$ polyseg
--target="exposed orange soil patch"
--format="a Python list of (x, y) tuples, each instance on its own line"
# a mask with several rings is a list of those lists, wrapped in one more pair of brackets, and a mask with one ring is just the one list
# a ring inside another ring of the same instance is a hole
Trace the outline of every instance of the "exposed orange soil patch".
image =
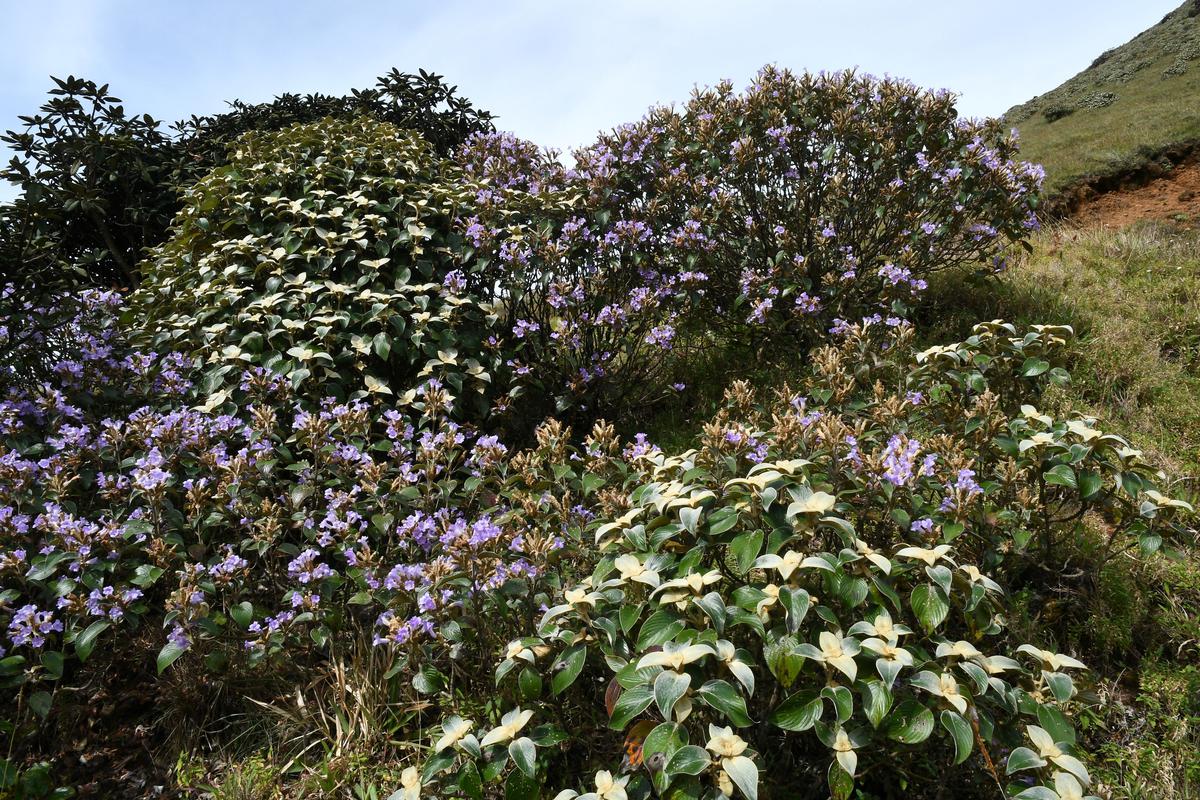
[(1200, 218), (1200, 162), (1193, 161), (1178, 165), (1168, 173), (1139, 186), (1111, 190), (1083, 200), (1071, 216), (1072, 220), (1082, 225), (1102, 225), (1112, 227), (1122, 227), (1141, 220), (1167, 220), (1182, 214), (1190, 221)]

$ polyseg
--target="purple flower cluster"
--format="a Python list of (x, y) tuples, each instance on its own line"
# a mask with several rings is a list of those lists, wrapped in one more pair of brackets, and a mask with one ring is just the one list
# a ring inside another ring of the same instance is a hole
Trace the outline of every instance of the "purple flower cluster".
[(918, 466), (917, 458), (922, 448), (918, 440), (897, 434), (890, 437), (882, 455), (883, 479), (895, 487), (910, 486), (916, 478), (933, 474), (937, 459), (936, 454), (927, 453)]
[(983, 493), (983, 489), (976, 480), (976, 474), (973, 469), (963, 468), (956, 473), (954, 480), (945, 484), (946, 494), (939, 509), (943, 512), (949, 512), (961, 509), (973, 498)]
[(85, 603), (85, 608), (90, 615), (107, 617), (111, 620), (116, 621), (124, 617), (126, 608), (135, 601), (143, 597), (143, 592), (136, 588), (127, 588), (119, 592), (111, 585), (91, 590)]
[(636, 434), (634, 440), (626, 448), (623, 455), (628, 461), (642, 457), (651, 456), (661, 453), (661, 449), (656, 445), (650, 442), (646, 434), (640, 432)]
[(29, 646), (35, 649), (41, 649), (46, 643), (46, 637), (53, 633), (63, 631), (63, 622), (55, 618), (52, 611), (39, 609), (35, 604), (27, 604), (16, 610), (8, 624), (9, 639), (14, 646)]
[(308, 548), (300, 554), (287, 565), (287, 572), (290, 577), (304, 586), (334, 576), (335, 572), (327, 565), (317, 560), (321, 555), (320, 551), (313, 548)]
[[(232, 607), (253, 596), (253, 619), (241, 622), (245, 645), (257, 659), (339, 616), (350, 596), (375, 606), (379, 619), (403, 621), (381, 643), (433, 636), (445, 616), (462, 613), (463, 601), (515, 579), (535, 579), (543, 573), (542, 559), (566, 545), (559, 523), (543, 534), (495, 500), (510, 453), (496, 435), (481, 435), (439, 415), (419, 417), (398, 408), (374, 409), (362, 402), (329, 400), (285, 414), (264, 415), (262, 405), (292, 401), (291, 385), (263, 368), (252, 368), (236, 384), (246, 399), (233, 414), (145, 406), (99, 418), (57, 389), (5, 401), (0, 411), (10, 424), (0, 461), (0, 578), (22, 603), (0, 618), (12, 647), (45, 648), (56, 634), (80, 630), (99, 617), (112, 624), (138, 625), (145, 617), (162, 619), (167, 644), (181, 651), (210, 645), (220, 625), (230, 625)], [(441, 492), (445, 481), (488, 488), (447, 496)], [(426, 400), (445, 391), (437, 380), (426, 380), (417, 393)], [(154, 581), (176, 583), (167, 595), (143, 591)], [(93, 490), (78, 475), (95, 474)]]
[(883, 479), (897, 487), (910, 485), (916, 474), (916, 458), (920, 450), (920, 443), (916, 440), (897, 435), (893, 435), (889, 440), (883, 453), (882, 462), (884, 469)]

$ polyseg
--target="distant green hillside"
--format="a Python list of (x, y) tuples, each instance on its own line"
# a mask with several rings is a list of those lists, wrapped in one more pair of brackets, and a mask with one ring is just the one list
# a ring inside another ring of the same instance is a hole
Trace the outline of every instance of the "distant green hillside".
[(1104, 52), (1086, 69), (1053, 90), (1009, 110), (1004, 117), (1021, 132), (1023, 156), (1046, 165), (1048, 190), (1056, 194), (1071, 186), (1137, 169), (1184, 145), (1200, 141), (1200, 0), (1189, 0), (1157, 24), (1121, 46)]

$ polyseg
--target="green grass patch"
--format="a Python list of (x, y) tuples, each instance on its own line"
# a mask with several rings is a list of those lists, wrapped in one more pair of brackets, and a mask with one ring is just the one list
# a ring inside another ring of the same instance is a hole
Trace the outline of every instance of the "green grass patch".
[(999, 278), (947, 275), (934, 284), (920, 329), (931, 343), (958, 338), (980, 319), (1002, 318), (1019, 324), (1072, 324), (1078, 335), (1070, 370), (1074, 381), (1058, 400), (1062, 409), (1072, 408), (1104, 419), (1196, 492), (1200, 473), (1200, 234), (1163, 224), (1140, 224), (1123, 230), (1059, 228), (1045, 232), (1034, 239), (1034, 251)]

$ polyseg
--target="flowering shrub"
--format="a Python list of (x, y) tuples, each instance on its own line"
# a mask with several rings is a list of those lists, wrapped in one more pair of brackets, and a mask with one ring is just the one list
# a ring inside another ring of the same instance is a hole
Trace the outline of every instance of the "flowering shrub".
[(484, 182), (475, 214), (462, 220), (461, 229), (503, 289), (524, 381), (556, 397), (558, 410), (581, 403), (604, 407), (650, 401), (686, 380), (688, 359), (716, 338), (763, 345), (773, 336), (808, 345), (864, 316), (897, 326), (913, 307), (933, 272), (969, 264), (1001, 264), (1003, 251), (1034, 227), (1040, 168), (1016, 161), (1016, 142), (995, 123), (959, 120), (951, 94), (923, 92), (907, 82), (845, 74), (798, 75), (767, 67), (743, 94), (726, 83), (698, 93), (682, 110), (659, 108), (574, 153), (575, 167), (566, 170), (555, 156), (505, 134), (475, 134), (457, 156), (469, 175)]
[(289, 375), (314, 400), (326, 394), (383, 393), (427, 375), (442, 376), (478, 418), (493, 400), (502, 411), (519, 401), (533, 418), (579, 410), (585, 418), (644, 406), (682, 389), (696, 352), (717, 343), (765, 344), (774, 335), (804, 347), (862, 317), (896, 325), (905, 318), (933, 271), (996, 259), (1032, 225), (1040, 173), (1015, 159), (1015, 142), (993, 123), (958, 121), (951, 94), (923, 92), (904, 82), (842, 74), (798, 76), (768, 67), (742, 95), (725, 83), (696, 95), (684, 110), (658, 109), (575, 153), (575, 167), (507, 134), (475, 132), (449, 165), (384, 123), (326, 121), (241, 140), (230, 161), (190, 189), (171, 241), (161, 247), (137, 303), (157, 347), (183, 348), (209, 361), (206, 388), (215, 392), (247, 362)]
[[(655, 222), (617, 218), (596, 198), (588, 196), (577, 172), (565, 170), (553, 152), (543, 151), (506, 133), (473, 135), (457, 155), (465, 173), (480, 183), (473, 214), (459, 222), (471, 256), (492, 279), (505, 308), (516, 393), (529, 401), (544, 396), (543, 413), (617, 413), (660, 400), (687, 375), (686, 348), (677, 347), (677, 322), (703, 284), (703, 274), (668, 275), (654, 266), (650, 253), (657, 251)], [(629, 269), (630, 259), (645, 269)]]
[(261, 367), (283, 376), (312, 404), (328, 394), (342, 399), (403, 394), (431, 376), (451, 387), (465, 417), (485, 414), (498, 358), (486, 342), (495, 321), (492, 310), (466, 291), (469, 278), (449, 254), (456, 240), (450, 225), (471, 193), (419, 138), (381, 122), (327, 120), (274, 133), (241, 138), (228, 164), (212, 172), (190, 189), (170, 240), (158, 249), (143, 288), (133, 298), (135, 324), (158, 347), (186, 352), (204, 367), (203, 385), (211, 409), (227, 401), (247, 365)]
[[(811, 386), (760, 406), (746, 385), (734, 385), (728, 408), (704, 428), (700, 449), (670, 456), (639, 437), (625, 446), (601, 423), (578, 449), (556, 422), (539, 427), (533, 449), (512, 454), (498, 439), (453, 421), (450, 390), (431, 379), (419, 385), (405, 408), (330, 398), (310, 410), (300, 405), (291, 380), (260, 366), (243, 371), (223, 411), (182, 408), (191, 384), (178, 359), (141, 355), (106, 333), (118, 301), (86, 294), (76, 323), (82, 356), (50, 366), (60, 384), (15, 390), (4, 406), (0, 521), (5, 683), (18, 692), (20, 718), (50, 715), (53, 684), (80, 671), (105, 640), (152, 645), (160, 673), (184, 657), (218, 675), (243, 667), (304, 662), (366, 637), (442, 709), (464, 712), (447, 721), (417, 780), (473, 795), (471, 786), (503, 779), (513, 793), (557, 775), (551, 754), (607, 706), (609, 727), (640, 730), (645, 777), (598, 774), (595, 794), (609, 797), (638, 785), (694, 796), (705, 785), (748, 797), (828, 753), (830, 791), (845, 798), (853, 785), (874, 786), (875, 764), (904, 764), (912, 779), (977, 752), (992, 780), (1039, 780), (1062, 795), (1088, 783), (1068, 720), (1081, 661), (1005, 639), (1003, 583), (1070, 530), (1062, 523), (1089, 508), (1113, 525), (1110, 549), (1168, 545), (1191, 507), (1164, 495), (1128, 444), (1084, 419), (1056, 421), (1034, 409), (1042, 384), (1068, 379), (1054, 364), (1070, 329), (1042, 326), (1023, 335), (1001, 322), (981, 324), (966, 342), (911, 353), (912, 328), (860, 323), (814, 354)], [(484, 675), (456, 667), (502, 653), (495, 675), (506, 714), (476, 740), (470, 722), (487, 708), (444, 694), (449, 681), (476, 688)], [(137, 387), (167, 404), (133, 408)]]
[(988, 262), (1038, 224), (1033, 213), (1042, 176), (1040, 167), (1016, 161), (1016, 141), (994, 121), (960, 120), (951, 93), (922, 91), (906, 81), (842, 73), (798, 76), (768, 66), (740, 96), (726, 83), (696, 94), (683, 113), (666, 125), (663, 141), (671, 143), (655, 191), (664, 203), (688, 210), (712, 244), (698, 253), (698, 264), (709, 273), (708, 310), (751, 335), (758, 336), (763, 325), (811, 335), (838, 318), (852, 319), (875, 312), (904, 316), (935, 271)]
[(498, 439), (451, 419), (452, 394), (434, 379), (419, 385), (406, 408), (329, 398), (310, 411), (301, 406), (289, 380), (262, 367), (250, 367), (230, 389), (225, 412), (186, 407), (193, 387), (181, 361), (133, 351), (111, 327), (121, 304), (114, 295), (85, 292), (73, 324), (72, 357), (47, 367), (55, 382), (11, 389), (0, 409), (0, 679), (10, 691), (8, 713), (24, 726), (50, 714), (55, 686), (118, 653), (124, 659), (143, 657), (163, 672), (182, 657), (220, 677), (249, 667), (310, 664), (363, 638), (385, 651), (405, 680), (435, 691), (446, 664), (490, 653), (531, 620), (547, 591), (568, 575), (597, 490), (609, 480), (620, 486), (625, 469), (612, 428), (597, 425), (582, 452), (570, 444), (570, 432), (550, 423), (540, 428), (533, 449), (513, 453)]
[[(4, 292), (0, 418), (0, 672), (7, 726), (15, 735), (50, 729), (76, 686), (140, 663), (228, 688), (251, 671), (285, 680), (336, 663), (342, 695), (367, 703), (344, 679), (348, 655), (366, 652), (361, 680), (387, 709), (360, 747), (404, 759), (398, 795), (532, 798), (562, 787), (557, 800), (784, 796), (823, 782), (837, 800), (939, 787), (1032, 800), (1083, 798), (1092, 782), (1071, 719), (1080, 706), (1085, 661), (1041, 635), (1010, 634), (1008, 591), (1037, 589), (1088, 516), (1106, 530), (1098, 560), (1174, 547), (1194, 513), (1128, 443), (1088, 416), (1047, 414), (1046, 387), (1071, 379), (1059, 365), (1071, 328), (980, 323), (965, 341), (917, 351), (908, 315), (931, 271), (998, 258), (1031, 224), (1039, 172), (1014, 161), (1014, 142), (992, 124), (957, 121), (950, 96), (851, 74), (796, 76), (769, 68), (740, 96), (726, 84), (697, 94), (683, 110), (659, 109), (576, 153), (574, 167), (506, 134), (477, 133), (447, 161), (419, 139), (382, 122), (328, 120), (240, 139), (229, 160), (188, 191), (184, 208), (128, 308), (118, 294), (90, 291), (39, 305)], [(803, 352), (797, 378), (767, 398), (736, 382), (692, 450), (670, 453), (597, 421), (582, 440), (545, 412), (588, 419), (685, 390), (699, 348), (744, 345)], [(606, 758), (596, 732), (621, 732), (622, 759)], [(353, 725), (337, 715), (335, 757)], [(526, 448), (504, 435), (533, 431)], [(0, 761), (0, 786), (15, 767)]]
[[(85, 417), (124, 407), (132, 396), (154, 396), (167, 403), (187, 396), (192, 388), (190, 364), (177, 353), (160, 354), (131, 347), (126, 333), (117, 322), (125, 306), (123, 298), (117, 292), (85, 290), (73, 295), (50, 296), (37, 303), (21, 298), (11, 285), (0, 292), (0, 388), (6, 401), (5, 414), (18, 412), (41, 422), (52, 416), (77, 423)], [(6, 435), (13, 432), (16, 418), (6, 418), (3, 429)]]
[[(255, 662), (286, 653), (290, 660), (364, 630), (416, 670), (426, 661), (421, 647), (434, 642), (443, 656), (452, 644), (461, 657), (498, 646), (502, 618), (526, 619), (535, 595), (558, 580), (558, 570), (546, 571), (574, 546), (589, 513), (578, 503), (619, 465), (613, 459), (585, 459), (598, 473), (574, 472), (566, 461), (566, 434), (552, 426), (540, 431), (538, 448), (512, 456), (495, 437), (480, 435), (447, 419), (448, 394), (431, 382), (420, 391), (422, 415), (329, 400), (318, 411), (281, 415), (276, 406), (289, 400), (289, 384), (260, 370), (244, 377), (245, 400), (234, 414), (141, 408), (122, 418), (80, 419), (67, 411), (6, 404), (0, 524), (3, 535), (4, 625), (8, 638), (0, 668), (11, 681), (32, 682), (63, 677), (71, 656), (86, 662), (102, 637), (125, 636), (147, 624), (164, 627), (159, 672), (189, 650), (200, 654), (210, 668), (221, 671), (233, 660)], [(617, 444), (601, 426), (593, 446), (611, 451)]]
[[(1090, 780), (1069, 719), (1083, 662), (1005, 636), (1003, 578), (1009, 560), (1023, 558), (1024, 528), (1067, 503), (1064, 494), (1010, 495), (1009, 483), (1061, 466), (1021, 445), (1008, 455), (1008, 433), (1025, 431), (1031, 409), (1006, 415), (990, 384), (1024, 386), (1023, 399), (1033, 399), (1050, 368), (1030, 370), (1027, 359), (1053, 358), (1069, 329), (1041, 328), (1022, 336), (1001, 323), (988, 323), (962, 344), (907, 356), (905, 329), (893, 334), (891, 354), (863, 374), (846, 369), (853, 342), (817, 353), (814, 382), (805, 396), (783, 389), (776, 401), (759, 408), (748, 386), (734, 385), (727, 409), (705, 428), (700, 448), (672, 456), (651, 450), (634, 458), (640, 479), (611, 513), (590, 525), (599, 556), (591, 575), (559, 592), (534, 629), (505, 648), (495, 674), (500, 690), (521, 699), (494, 727), (458, 716), (446, 720), (424, 766), (423, 780), (447, 792), (478, 796), (480, 782), (504, 779), (508, 797), (560, 774), (553, 753), (607, 706), (609, 728), (632, 732), (622, 778), (607, 764), (584, 797), (757, 795), (761, 785), (784, 796), (815, 778), (812, 764), (821, 762), (833, 798), (882, 793), (902, 775), (916, 783), (942, 784), (945, 768), (977, 756), (978, 772), (954, 780), (985, 780), (1018, 798), (1083, 797)], [(1117, 541), (1145, 539), (1145, 528), (1167, 533), (1191, 507), (1157, 493), (1131, 453), (1120, 454), (1084, 419), (1059, 424), (1040, 423), (1070, 445), (1075, 470), (1121, 459), (1138, 483), (1119, 480), (1105, 493), (1140, 509), (1136, 521), (1114, 513)], [(1075, 482), (1075, 505), (1096, 494)]]

